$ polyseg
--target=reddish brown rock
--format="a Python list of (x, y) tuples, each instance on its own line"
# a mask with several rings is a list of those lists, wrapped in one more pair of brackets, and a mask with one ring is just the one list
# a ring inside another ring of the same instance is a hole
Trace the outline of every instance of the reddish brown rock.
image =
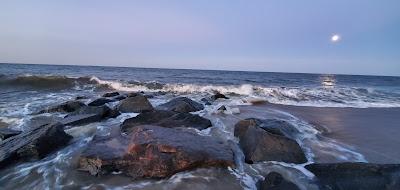
[(120, 171), (129, 176), (136, 178), (164, 178), (172, 175), (178, 172), (205, 167), (234, 167), (234, 161), (233, 153), (229, 146), (209, 136), (203, 136), (186, 131), (177, 129), (145, 125), (135, 127), (130, 135), (105, 138), (96, 138), (89, 144), (87, 149), (82, 154), (79, 160), (79, 166), (81, 170), (87, 171), (94, 175), (104, 174), (115, 171)]

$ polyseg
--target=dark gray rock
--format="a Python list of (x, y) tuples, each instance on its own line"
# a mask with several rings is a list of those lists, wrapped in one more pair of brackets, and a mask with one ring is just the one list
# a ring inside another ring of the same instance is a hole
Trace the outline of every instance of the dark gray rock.
[(106, 138), (94, 138), (82, 154), (79, 160), (79, 166), (80, 170), (87, 171), (93, 175), (107, 174), (114, 171), (119, 171), (134, 178), (163, 178), (171, 176), (179, 172), (200, 168), (218, 167), (223, 168), (230, 167), (234, 167), (234, 156), (232, 151), (228, 145), (209, 136), (202, 136), (197, 134), (182, 130), (167, 128), (156, 126), (138, 126), (128, 135)]
[(210, 100), (206, 98), (202, 98), (201, 100), (204, 104), (205, 105), (212, 105), (211, 100)]
[(226, 111), (227, 110), (225, 106), (224, 105), (220, 107), (217, 109), (220, 111)]
[(126, 98), (127, 99), (121, 100), (122, 101), (118, 104), (117, 108), (120, 112), (124, 113), (133, 112), (138, 113), (150, 111), (154, 110), (153, 106), (151, 104), (146, 97), (142, 96), (144, 95), (138, 95)]
[(14, 130), (9, 128), (3, 128), (5, 127), (1, 128), (0, 129), (0, 141), (3, 140), (4, 140), (10, 137), (17, 135), (21, 133), (21, 131)]
[(117, 101), (117, 100), (105, 98), (99, 98), (89, 103), (88, 106), (101, 106), (107, 103)]
[(43, 158), (50, 153), (66, 145), (73, 137), (64, 132), (63, 125), (58, 123), (41, 126), (31, 130), (25, 131), (18, 135), (13, 136), (5, 140), (0, 143), (0, 167), (4, 167), (11, 162), (14, 162), (23, 159), (31, 160)]
[(83, 125), (94, 122), (98, 122), (102, 120), (103, 119), (111, 117), (115, 117), (115, 113), (107, 106), (103, 105), (104, 106), (96, 106), (98, 107), (92, 106), (87, 106), (75, 112), (73, 112), (69, 114), (59, 122), (63, 123), (61, 124), (74, 126), (77, 125)]
[(265, 119), (263, 120), (255, 118), (249, 118), (241, 121), (237, 124), (244, 125), (252, 125), (257, 126), (271, 133), (278, 135), (283, 135), (290, 138), (294, 138), (300, 132), (294, 126), (286, 121), (277, 119)]
[(169, 128), (183, 127), (184, 128), (195, 128), (200, 130), (205, 129), (212, 126), (211, 121), (205, 118), (195, 115), (188, 113), (179, 113), (171, 111), (159, 110), (155, 110), (151, 112), (142, 113), (135, 117), (125, 120), (121, 126), (122, 131), (126, 132), (130, 132), (134, 127), (142, 125), (155, 125), (164, 127)]
[(59, 112), (73, 112), (81, 108), (82, 107), (86, 106), (85, 104), (79, 101), (68, 101), (56, 106), (55, 106), (42, 110), (38, 112), (40, 114), (44, 113)]
[(264, 180), (257, 183), (258, 189), (261, 190), (301, 190), (295, 184), (291, 182), (284, 179), (282, 175), (276, 172), (270, 172), (265, 178)]
[(126, 95), (119, 95), (112, 98), (115, 100), (118, 101), (128, 98), (127, 97)]
[(215, 94), (211, 96), (211, 100), (216, 100), (221, 98), (222, 99), (229, 99), (229, 98), (225, 96), (225, 95), (218, 92), (218, 93)]
[(192, 112), (199, 111), (204, 109), (204, 106), (201, 104), (190, 99), (186, 97), (179, 97), (174, 99), (173, 99), (170, 101), (157, 107), (156, 108), (156, 109), (161, 110), (173, 111), (183, 113), (187, 113)]
[(86, 96), (78, 96), (74, 99), (77, 100), (88, 99), (88, 97)]
[(294, 163), (298, 164), (307, 162), (305, 155), (301, 148), (297, 142), (287, 137), (279, 130), (274, 129), (272, 130), (267, 130), (263, 129), (256, 124), (253, 120), (243, 120), (236, 123), (234, 131), (234, 135), (239, 138), (239, 144), (242, 149), (245, 156), (245, 162), (251, 164), (255, 162), (266, 161), (277, 161), (290, 163)]
[(103, 97), (114, 97), (120, 95), (120, 93), (118, 92), (110, 92), (103, 94), (102, 98)]
[(34, 128), (49, 124), (54, 123), (60, 122), (59, 121), (63, 118), (55, 116), (51, 115), (53, 116), (37, 116), (32, 118), (28, 121), (26, 122), (25, 127), (29, 129), (34, 129)]
[(305, 166), (306, 169), (313, 173), (316, 177), (320, 185), (321, 190), (400, 190), (400, 164), (383, 164), (361, 163), (348, 163), (330, 163), (312, 164)]

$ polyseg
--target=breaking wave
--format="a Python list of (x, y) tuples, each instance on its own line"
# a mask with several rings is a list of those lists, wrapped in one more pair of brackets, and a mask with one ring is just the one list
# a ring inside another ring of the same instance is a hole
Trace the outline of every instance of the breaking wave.
[(154, 81), (143, 82), (139, 81), (123, 81), (103, 80), (94, 76), (88, 77), (45, 76), (33, 76), (26, 75), (14, 78), (10, 78), (6, 76), (1, 76), (0, 81), (0, 85), (18, 86), (29, 87), (36, 89), (57, 89), (80, 88), (85, 87), (89, 89), (106, 90), (131, 91), (158, 92), (158, 91), (184, 95), (208, 95), (217, 92), (223, 93), (239, 99), (248, 97), (261, 98), (273, 103), (289, 105), (324, 107), (359, 107), (363, 108), (370, 107), (400, 107), (400, 92), (391, 92), (369, 88), (335, 86), (327, 88), (322, 86), (312, 87), (271, 87), (260, 85), (253, 85), (249, 84), (235, 85), (201, 84), (167, 83), (162, 83)]

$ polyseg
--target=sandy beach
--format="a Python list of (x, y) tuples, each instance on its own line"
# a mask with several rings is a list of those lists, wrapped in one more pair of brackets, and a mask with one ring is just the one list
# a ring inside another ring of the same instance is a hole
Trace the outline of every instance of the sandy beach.
[(398, 148), (400, 141), (399, 137), (400, 135), (400, 108), (350, 108), (328, 107), (318, 107), (296, 106), (273, 104), (268, 104), (259, 107), (266, 107), (280, 110), (291, 113), (295, 116), (305, 120), (314, 125), (325, 127), (329, 131), (325, 135), (339, 141), (355, 147), (357, 151), (363, 154), (369, 162), (380, 163), (396, 163), (400, 162), (400, 152)]

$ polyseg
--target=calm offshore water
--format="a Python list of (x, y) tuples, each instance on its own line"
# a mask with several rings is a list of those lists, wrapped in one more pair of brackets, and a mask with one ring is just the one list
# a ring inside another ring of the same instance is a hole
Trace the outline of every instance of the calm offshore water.
[[(354, 107), (358, 108), (379, 107), (400, 107), (400, 77), (333, 75), (253, 72), (214, 71), (196, 70), (156, 69), (108, 67), (7, 64), (0, 64), (0, 121), (7, 123), (11, 128), (22, 130), (29, 128), (29, 123), (37, 111), (49, 106), (73, 99), (77, 96), (88, 96), (86, 103), (109, 91), (129, 91), (166, 92), (149, 101), (155, 106), (165, 102), (176, 96), (187, 96), (197, 101), (218, 91), (229, 96), (230, 100), (222, 100), (206, 107), (200, 114), (212, 121), (213, 129), (200, 132), (229, 141), (234, 140), (232, 126), (237, 122), (238, 116), (219, 116), (213, 113), (221, 104), (233, 107), (247, 104), (246, 99), (254, 98), (266, 100), (273, 103), (288, 105), (297, 105), (319, 107)], [(76, 162), (81, 152), (94, 135), (106, 134), (114, 124), (120, 123), (125, 119), (136, 115), (123, 114), (117, 118), (70, 129), (66, 132), (74, 136), (73, 143), (40, 161), (18, 164), (0, 172), (0, 188), (11, 189), (189, 189), (255, 189), (255, 183), (259, 176), (268, 171), (279, 171), (307, 189), (316, 189), (301, 165), (290, 165), (279, 163), (268, 163), (249, 165), (242, 162), (238, 168), (229, 170), (202, 169), (180, 173), (168, 179), (160, 180), (143, 180), (135, 181), (120, 175), (112, 175), (101, 177), (93, 177), (85, 173), (76, 171)], [(324, 137), (310, 124), (290, 115), (272, 110), (248, 107), (240, 117), (278, 118), (292, 123), (300, 133), (296, 138), (310, 161), (367, 161), (362, 154), (350, 146)]]

